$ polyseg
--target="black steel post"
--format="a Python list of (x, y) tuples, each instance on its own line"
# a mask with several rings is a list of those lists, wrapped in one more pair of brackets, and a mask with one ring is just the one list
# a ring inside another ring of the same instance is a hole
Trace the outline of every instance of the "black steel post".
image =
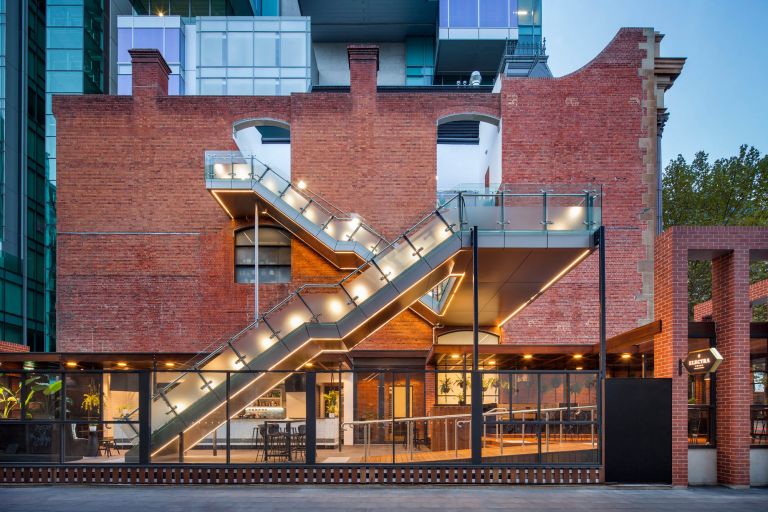
[(231, 422), (230, 399), (230, 395), (231, 391), (230, 386), (230, 372), (226, 372), (225, 376), (226, 380), (225, 392), (226, 394), (225, 401), (226, 411), (226, 463), (230, 465), (231, 459)]
[(598, 397), (598, 420), (599, 424), (598, 428), (599, 438), (599, 459), (604, 466), (605, 462), (604, 445), (604, 433), (603, 429), (604, 421), (604, 415), (603, 402), (606, 372), (606, 345), (607, 341), (606, 328), (606, 251), (605, 226), (600, 226), (597, 231), (599, 250), (599, 326), (600, 348), (599, 379), (597, 390), (599, 394)]
[(139, 372), (138, 378), (139, 380), (138, 390), (139, 408), (139, 464), (146, 465), (150, 464), (151, 442), (151, 411), (152, 389), (152, 374), (147, 369)]
[(471, 382), (471, 459), (473, 464), (478, 465), (482, 463), (482, 443), (483, 425), (482, 404), (482, 378), (479, 371), (479, 326), (478, 293), (479, 280), (478, 275), (478, 229), (476, 225), (472, 229), (473, 279), (473, 354)]
[(305, 386), (305, 404), (306, 409), (305, 414), (305, 433), (306, 437), (305, 444), (306, 449), (305, 460), (307, 464), (316, 464), (316, 403), (315, 399), (316, 377), (316, 372), (305, 372), (306, 385)]
[(607, 340), (606, 333), (606, 266), (605, 250), (606, 248), (605, 239), (605, 227), (601, 226), (598, 230), (599, 246), (599, 300), (600, 304), (599, 319), (600, 353), (600, 379), (603, 380), (606, 374), (606, 344)]

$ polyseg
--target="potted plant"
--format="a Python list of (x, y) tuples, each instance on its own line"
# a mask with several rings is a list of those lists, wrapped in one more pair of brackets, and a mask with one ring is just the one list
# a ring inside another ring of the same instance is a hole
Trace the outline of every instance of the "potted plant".
[(323, 395), (325, 402), (325, 410), (330, 418), (335, 418), (338, 413), (339, 405), (338, 407), (339, 391), (333, 390)]
[[(0, 385), (0, 417), (4, 419), (9, 419), (15, 410), (20, 410), (23, 401), (26, 410), (25, 415), (27, 420), (33, 418), (33, 411), (39, 411), (43, 417), (51, 417), (51, 412), (57, 413), (58, 411), (54, 404), (52, 408), (50, 398), (55, 398), (56, 394), (62, 389), (62, 380), (52, 380), (49, 376), (47, 381), (42, 381), (43, 375), (35, 375), (25, 380), (22, 386), (21, 380), (15, 388), (11, 385)], [(45, 398), (41, 401), (34, 401), (33, 398), (37, 392), (41, 392)], [(22, 397), (22, 387), (27, 391), (26, 397)]]
[[(101, 403), (101, 399), (99, 391), (92, 380), (91, 380), (88, 386), (88, 391), (84, 393), (81, 405), (82, 410), (86, 413), (86, 417), (89, 421), (94, 419), (94, 412), (97, 416)], [(92, 432), (96, 432), (98, 424), (92, 422), (89, 426), (89, 430)]]
[(439, 390), (440, 394), (447, 395), (451, 393), (453, 386), (453, 381), (449, 376), (445, 376), (439, 383)]

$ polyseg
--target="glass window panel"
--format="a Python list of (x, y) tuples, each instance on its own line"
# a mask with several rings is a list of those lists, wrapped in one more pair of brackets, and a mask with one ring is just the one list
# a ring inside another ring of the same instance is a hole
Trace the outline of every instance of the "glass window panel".
[(243, 96), (248, 95), (252, 95), (253, 91), (253, 79), (237, 79), (231, 78), (227, 80), (227, 95), (239, 95)]
[(253, 65), (253, 34), (248, 32), (235, 32), (228, 34), (227, 39), (228, 48), (227, 59), (228, 66), (247, 66), (249, 67)]
[(238, 231), (235, 236), (235, 242), (236, 246), (254, 246), (254, 229), (252, 228)]
[(750, 440), (752, 445), (768, 445), (768, 339), (750, 339), (750, 365), (752, 398), (750, 420)]
[(291, 247), (280, 247), (278, 250), (278, 260), (279, 264), (284, 265), (291, 265)]
[(200, 95), (224, 95), (225, 83), (224, 79), (200, 79)]
[(65, 70), (79, 71), (83, 69), (83, 54), (82, 50), (59, 50), (49, 49), (46, 54), (47, 62), (47, 66), (49, 70)]
[[(253, 69), (253, 76), (256, 78), (278, 78), (280, 74), (280, 68), (272, 67), (258, 67)], [(299, 69), (305, 69), (304, 67)]]
[(190, 4), (189, 0), (170, 0), (169, 4), (169, 8), (167, 12), (170, 15), (185, 16), (190, 16)]
[(280, 86), (280, 94), (287, 95), (293, 93), (302, 93), (307, 91), (307, 81), (304, 79), (282, 79)]
[(47, 20), (48, 27), (59, 27), (63, 26), (76, 27), (83, 27), (83, 6), (56, 6), (50, 5), (47, 10)]
[(72, 49), (83, 48), (83, 30), (80, 28), (50, 28), (46, 30), (48, 40), (47, 44), (49, 48), (65, 49), (70, 48)]
[(79, 71), (52, 71), (47, 73), (47, 87), (49, 91), (60, 93), (75, 93), (83, 91), (83, 74)]
[(254, 50), (253, 57), (255, 66), (274, 66), (277, 64), (276, 51), (276, 47), (277, 33), (254, 33)]
[(281, 68), (281, 76), (287, 78), (307, 78), (308, 69), (306, 68)]
[(244, 31), (251, 32), (253, 29), (253, 21), (234, 21), (230, 20), (228, 23), (228, 31), (232, 32), (233, 31)]
[(280, 264), (279, 251), (280, 248), (274, 247), (263, 247), (259, 246), (259, 265), (276, 265)]
[(225, 47), (224, 42), (226, 34), (215, 32), (209, 33), (201, 33), (201, 66), (222, 66), (226, 65), (224, 55), (224, 51)]
[(181, 83), (180, 76), (175, 74), (169, 76), (169, 95), (181, 95)]
[(280, 66), (307, 66), (307, 60), (306, 33), (282, 33), (280, 39)]
[(209, 6), (209, 0), (190, 0), (191, 16), (208, 16), (210, 13)]
[(447, 28), (449, 25), (449, 0), (440, 0), (439, 5), (439, 9), (440, 27)]
[(507, 27), (509, 23), (508, 12), (508, 0), (480, 0), (479, 18), (479, 27), (492, 27), (496, 28), (501, 27)]
[(207, 19), (209, 20), (200, 20), (200, 30), (203, 31), (222, 31), (220, 32), (226, 31), (226, 21)]
[(255, 79), (254, 82), (254, 95), (275, 95), (277, 88), (277, 80), (271, 79)]
[(181, 33), (180, 29), (165, 29), (165, 46), (163, 55), (167, 62), (180, 62), (180, 49)]
[(264, 227), (260, 227), (259, 232), (259, 246), (286, 246), (290, 247), (291, 239), (289, 234), (284, 230), (276, 228)]
[(223, 67), (201, 67), (199, 73), (199, 77), (225, 77), (227, 68)]
[(271, 31), (275, 32), (280, 30), (279, 22), (273, 21), (263, 21), (259, 20), (254, 23), (254, 31)]
[(252, 266), (239, 266), (235, 268), (235, 281), (238, 283), (255, 283), (255, 268)]
[(302, 21), (282, 21), (281, 26), (281, 31), (307, 31), (306, 22)]
[(449, 13), (449, 24), (451, 28), (472, 27), (478, 27), (478, 0), (450, 0)]
[(265, 267), (259, 266), (259, 283), (286, 283), (290, 282), (290, 267), (282, 266), (267, 266)]
[[(235, 261), (237, 265), (255, 265), (255, 250), (253, 246), (249, 247), (235, 247)], [(260, 256), (263, 251), (259, 251)]]
[(132, 95), (132, 75), (118, 75), (118, 95)]
[(0, 424), (0, 453), (4, 453), (3, 462), (18, 462), (27, 463), (31, 460), (42, 463), (53, 463), (58, 462), (60, 445), (57, 441), (60, 437), (59, 430), (61, 425), (53, 423), (38, 423), (29, 425), (21, 424)]
[(163, 51), (163, 28), (136, 28), (134, 31), (134, 37), (133, 48), (153, 48)]

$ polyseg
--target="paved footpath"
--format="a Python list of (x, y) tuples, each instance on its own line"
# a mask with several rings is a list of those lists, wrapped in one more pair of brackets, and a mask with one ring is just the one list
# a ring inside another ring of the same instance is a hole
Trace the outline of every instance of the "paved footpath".
[(603, 511), (640, 511), (707, 512), (768, 511), (768, 489), (734, 490), (720, 487), (683, 489), (624, 487), (545, 487), (352, 486), (60, 486), (21, 487), (0, 486), (0, 510), (11, 512), (44, 511), (67, 512), (84, 512), (88, 511), (111, 512), (126, 510), (137, 512), (178, 512), (225, 510), (229, 511), (288, 512), (333, 511), (479, 510), (572, 511), (598, 512)]

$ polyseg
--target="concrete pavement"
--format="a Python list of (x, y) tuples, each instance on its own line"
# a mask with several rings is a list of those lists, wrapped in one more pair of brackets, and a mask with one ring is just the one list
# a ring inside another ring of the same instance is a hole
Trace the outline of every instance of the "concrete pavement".
[(621, 511), (720, 512), (768, 510), (768, 489), (734, 490), (720, 487), (683, 489), (623, 487), (507, 487), (390, 486), (102, 486), (59, 486), (20, 487), (0, 486), (0, 510), (18, 512), (50, 510), (56, 512), (119, 511), (154, 512), (238, 510), (278, 511), (282, 512), (331, 511), (485, 510), (568, 511), (579, 512)]

